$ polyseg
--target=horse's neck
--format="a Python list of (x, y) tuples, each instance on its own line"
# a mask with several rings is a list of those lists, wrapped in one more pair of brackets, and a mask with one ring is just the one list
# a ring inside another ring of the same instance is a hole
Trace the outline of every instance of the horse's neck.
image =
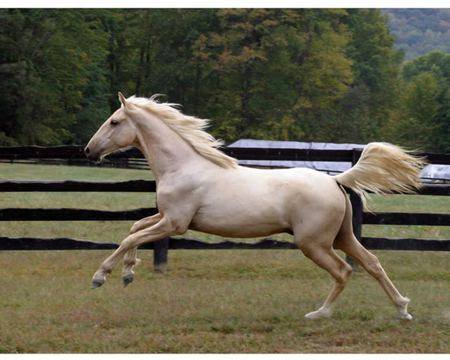
[(184, 140), (173, 130), (161, 120), (156, 118), (150, 119), (138, 119), (136, 123), (138, 130), (138, 146), (145, 156), (154, 174), (157, 181), (164, 177), (165, 174), (169, 174), (180, 170), (193, 161), (197, 160), (202, 162), (203, 158)]

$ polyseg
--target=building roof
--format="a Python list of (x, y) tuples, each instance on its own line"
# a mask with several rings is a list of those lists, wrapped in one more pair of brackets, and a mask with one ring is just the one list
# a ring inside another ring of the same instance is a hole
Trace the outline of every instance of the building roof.
[[(283, 141), (263, 140), (245, 139), (241, 139), (227, 146), (238, 148), (272, 148), (295, 149), (317, 149), (344, 150), (363, 149), (365, 144), (345, 144), (333, 143), (311, 142)], [(304, 167), (333, 174), (340, 173), (352, 167), (351, 162), (305, 161), (281, 160), (239, 160), (239, 164), (243, 165), (267, 167), (281, 167), (285, 168)], [(446, 165), (429, 164), (422, 171), (421, 176), (423, 180), (434, 181), (440, 180), (445, 181), (450, 181), (450, 166)]]

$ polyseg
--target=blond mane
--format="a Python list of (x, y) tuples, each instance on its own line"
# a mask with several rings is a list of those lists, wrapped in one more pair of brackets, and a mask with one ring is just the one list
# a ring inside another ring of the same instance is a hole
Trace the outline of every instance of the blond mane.
[(216, 164), (224, 168), (235, 168), (237, 165), (237, 160), (225, 154), (216, 148), (223, 145), (222, 141), (216, 139), (211, 135), (205, 131), (209, 124), (209, 120), (186, 115), (174, 107), (178, 104), (166, 103), (159, 103), (157, 99), (159, 95), (157, 94), (149, 98), (145, 98), (132, 96), (126, 100), (132, 104), (140, 107), (154, 114), (174, 131), (177, 133), (188, 143), (202, 156)]

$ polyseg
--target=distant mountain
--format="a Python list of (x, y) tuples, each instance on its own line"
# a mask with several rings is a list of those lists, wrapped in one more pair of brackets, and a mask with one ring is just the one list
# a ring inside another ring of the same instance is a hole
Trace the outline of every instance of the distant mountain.
[(391, 32), (396, 38), (396, 47), (405, 51), (405, 58), (409, 60), (434, 50), (439, 50), (445, 52), (450, 53), (450, 9), (384, 9), (383, 12), (388, 15)]

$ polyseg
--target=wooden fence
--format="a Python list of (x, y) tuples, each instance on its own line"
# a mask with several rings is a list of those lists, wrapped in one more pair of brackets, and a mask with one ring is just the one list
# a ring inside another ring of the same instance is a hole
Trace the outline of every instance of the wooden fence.
[[(361, 237), (362, 224), (450, 226), (450, 214), (410, 213), (371, 213), (363, 212), (361, 201), (355, 194), (350, 194), (354, 213), (353, 223), (356, 236), (369, 249), (450, 251), (450, 240), (420, 239), (396, 239)], [(107, 211), (80, 209), (39, 209), (1, 208), (0, 213), (0, 221), (106, 221), (137, 220), (156, 213), (157, 208), (143, 208), (124, 211)], [(0, 181), (0, 192), (156, 192), (155, 181), (133, 180), (118, 182), (56, 181)], [(226, 148), (225, 152), (241, 160), (294, 160), (317, 161), (343, 161), (355, 163), (361, 154), (360, 150), (314, 150), (242, 148)], [(174, 239), (170, 238), (154, 243), (146, 244), (141, 248), (154, 249), (154, 264), (157, 271), (164, 271), (168, 256), (168, 249), (291, 249), (295, 247), (292, 243), (267, 239), (254, 243), (245, 243), (230, 241), (225, 241), (218, 243), (207, 243), (191, 239)], [(42, 239), (36, 238), (9, 238), (0, 236), (0, 250), (59, 250), (82, 249), (114, 249), (119, 245), (112, 243), (98, 243), (65, 238)], [(61, 159), (79, 164), (85, 161), (81, 146), (61, 146), (57, 147), (0, 147), (0, 161)], [(450, 184), (427, 184), (420, 190), (419, 195), (431, 195), (448, 196), (450, 192)], [(129, 160), (142, 158), (141, 154), (134, 150), (111, 155), (112, 160)], [(450, 164), (450, 156), (438, 154), (424, 154), (430, 163)]]

